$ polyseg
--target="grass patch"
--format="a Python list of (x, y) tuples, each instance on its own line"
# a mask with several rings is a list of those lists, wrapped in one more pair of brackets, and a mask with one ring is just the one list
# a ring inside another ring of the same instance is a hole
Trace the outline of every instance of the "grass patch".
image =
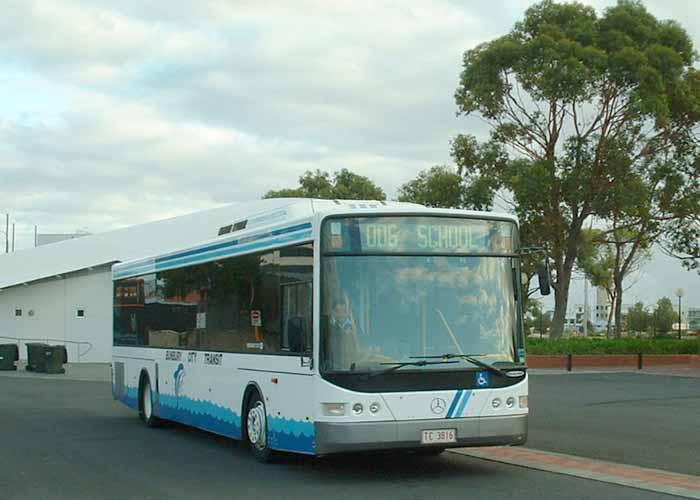
[(552, 340), (533, 338), (527, 338), (526, 349), (529, 354), (599, 354), (700, 354), (700, 339), (685, 339), (681, 340), (669, 338), (648, 339), (638, 338), (605, 339), (583, 338)]

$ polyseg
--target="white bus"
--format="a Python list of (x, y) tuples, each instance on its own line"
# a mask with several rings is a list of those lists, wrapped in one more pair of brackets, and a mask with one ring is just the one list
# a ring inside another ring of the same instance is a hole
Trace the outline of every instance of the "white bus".
[(211, 228), (213, 239), (161, 255), (114, 265), (114, 296), (113, 392), (116, 399), (135, 409), (149, 427), (168, 419), (247, 442), (256, 458), (265, 461), (276, 451), (321, 455), (362, 450), (404, 449), (434, 455), (449, 447), (523, 444), (527, 438), (528, 385), (525, 361), (517, 220), (513, 216), (471, 211), (431, 209), (407, 203), (328, 200), (289, 200), (289, 205), (266, 213), (233, 213), (229, 225)]

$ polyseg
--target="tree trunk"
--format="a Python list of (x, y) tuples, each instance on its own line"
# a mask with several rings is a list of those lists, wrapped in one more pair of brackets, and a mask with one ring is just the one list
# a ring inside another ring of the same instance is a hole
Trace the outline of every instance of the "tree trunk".
[(578, 244), (580, 239), (581, 229), (585, 217), (575, 218), (570, 225), (566, 249), (563, 258), (557, 266), (557, 281), (555, 291), (555, 309), (550, 334), (550, 339), (558, 339), (562, 337), (563, 333), (568, 303), (568, 298), (571, 278), (578, 251)]
[(610, 307), (608, 313), (606, 333), (606, 338), (610, 338), (612, 335), (612, 324), (614, 315), (614, 311), (615, 295), (608, 293), (608, 297), (610, 302)]
[(615, 319), (615, 337), (619, 339), (622, 335), (622, 278), (620, 275), (619, 280), (617, 276), (615, 278), (615, 289), (616, 289), (614, 305)]
[(550, 331), (550, 339), (557, 339), (561, 338), (563, 334), (567, 308), (572, 266), (566, 266), (566, 262), (557, 274), (557, 285), (555, 289), (555, 308)]

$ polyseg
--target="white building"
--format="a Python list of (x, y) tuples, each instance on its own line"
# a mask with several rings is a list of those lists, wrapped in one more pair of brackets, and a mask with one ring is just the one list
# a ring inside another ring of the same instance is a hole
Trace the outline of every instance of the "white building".
[(299, 204), (301, 200), (279, 199), (234, 204), (119, 230), (72, 239), (6, 254), (0, 254), (0, 343), (20, 343), (20, 358), (26, 359), (25, 343), (29, 342), (46, 341), (67, 346), (69, 362), (109, 362), (111, 355), (112, 333), (112, 282), (111, 267), (116, 262), (154, 255), (190, 245), (195, 241), (207, 241), (217, 237), (219, 228), (234, 223), (241, 211), (258, 214), (255, 218), (273, 218)]

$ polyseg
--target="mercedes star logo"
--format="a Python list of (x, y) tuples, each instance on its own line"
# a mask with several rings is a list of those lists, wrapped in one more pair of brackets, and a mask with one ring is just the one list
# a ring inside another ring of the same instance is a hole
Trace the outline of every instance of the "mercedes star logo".
[(446, 402), (444, 399), (437, 397), (439, 398), (434, 398), (431, 402), (430, 406), (431, 410), (434, 414), (441, 414), (445, 411), (446, 407)]

